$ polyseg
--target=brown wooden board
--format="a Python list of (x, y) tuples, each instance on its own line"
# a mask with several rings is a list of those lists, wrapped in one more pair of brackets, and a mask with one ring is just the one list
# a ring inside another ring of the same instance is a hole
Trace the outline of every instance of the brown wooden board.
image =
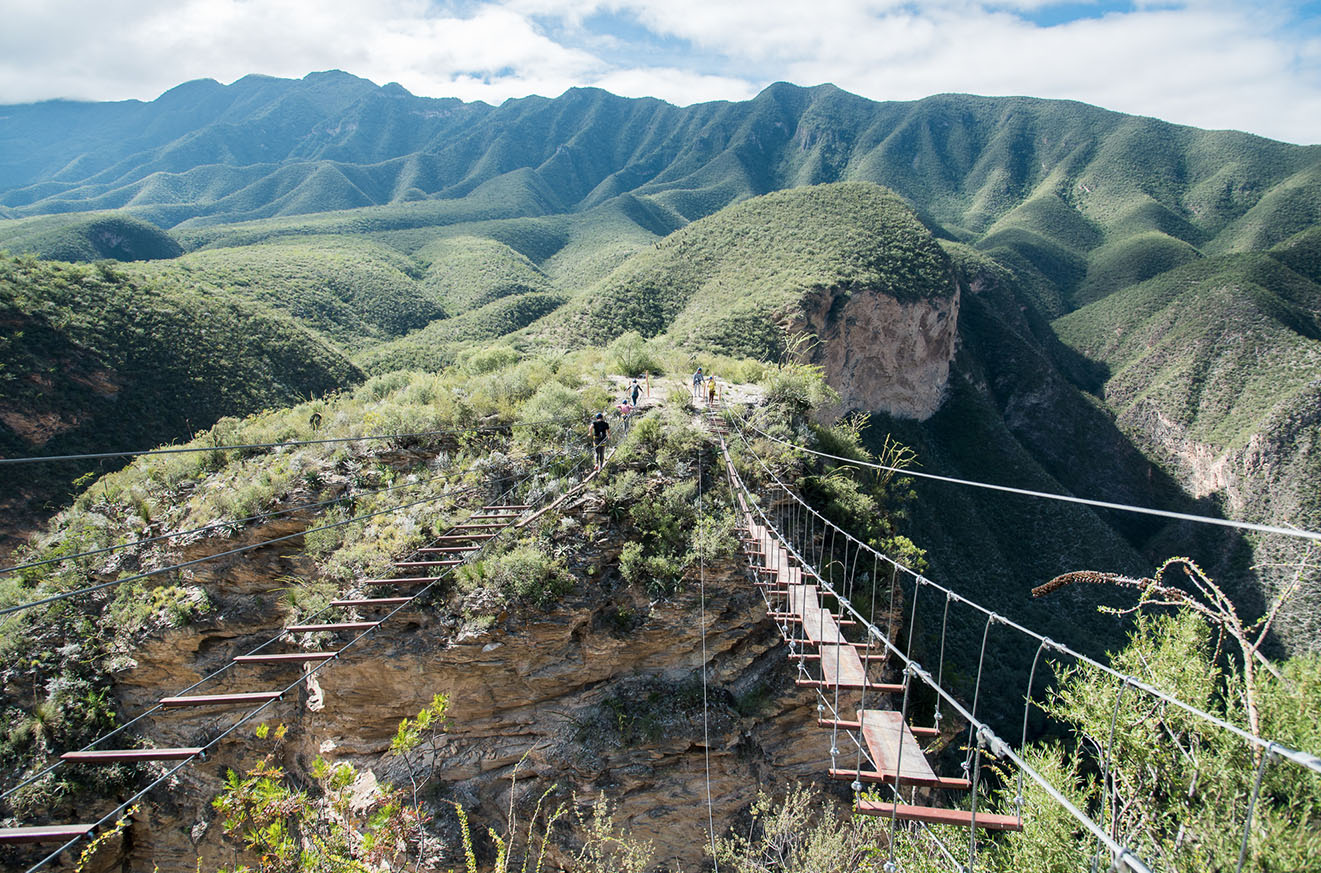
[(180, 760), (190, 758), (202, 753), (202, 747), (181, 747), (177, 748), (96, 750), (70, 752), (62, 755), (61, 760), (73, 763), (105, 763), (136, 762), (162, 760)]
[[(892, 815), (899, 820), (924, 822), (934, 824), (946, 824), (967, 827), (974, 825), (974, 816), (970, 811), (889, 803), (891, 802), (858, 799), (856, 811), (861, 814), (888, 817)], [(974, 826), (991, 830), (1022, 831), (1023, 825), (1019, 817), (986, 813), (977, 813)]]
[(354, 630), (362, 630), (376, 626), (381, 622), (345, 622), (318, 624), (292, 625), (286, 627), (285, 631), (291, 633)]
[(64, 842), (84, 835), (92, 830), (94, 824), (70, 824), (68, 825), (58, 825), (0, 828), (0, 844), (43, 842)]
[(336, 600), (332, 601), (329, 606), (336, 607), (378, 606), (401, 605), (412, 601), (414, 597), (389, 597), (385, 598), (360, 598)]
[[(862, 771), (847, 769), (830, 769), (829, 774), (831, 778), (843, 780), (854, 780), (873, 783), (894, 784), (895, 778), (893, 773), (866, 770)], [(949, 778), (937, 777), (935, 781), (905, 779), (900, 780), (900, 784), (944, 789), (949, 790), (967, 790), (971, 787), (969, 780), (962, 778)]]
[(287, 663), (291, 662), (298, 663), (317, 660), (327, 660), (336, 656), (337, 652), (301, 652), (297, 653), (261, 654), (237, 656), (232, 660), (236, 663)]
[(234, 706), (265, 702), (279, 698), (282, 692), (276, 691), (258, 692), (228, 694), (183, 696), (162, 698), (158, 703), (167, 707), (192, 706)]
[(869, 753), (878, 771), (888, 774), (897, 774), (904, 783), (914, 780), (913, 784), (935, 783), (937, 778), (900, 713), (886, 710), (859, 710), (859, 720)]

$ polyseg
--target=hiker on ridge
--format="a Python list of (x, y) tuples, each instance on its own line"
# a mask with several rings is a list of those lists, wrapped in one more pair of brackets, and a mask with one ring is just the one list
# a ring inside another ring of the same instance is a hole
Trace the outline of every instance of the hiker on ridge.
[(702, 367), (699, 366), (692, 377), (692, 384), (694, 399), (695, 402), (700, 402), (701, 398), (704, 379)]
[(597, 411), (591, 423), (591, 431), (593, 446), (595, 453), (595, 469), (600, 470), (604, 463), (605, 449), (610, 427), (609, 423), (605, 420), (603, 413)]
[(641, 387), (635, 377), (632, 381), (629, 391), (631, 398), (631, 405), (636, 408), (641, 391)]

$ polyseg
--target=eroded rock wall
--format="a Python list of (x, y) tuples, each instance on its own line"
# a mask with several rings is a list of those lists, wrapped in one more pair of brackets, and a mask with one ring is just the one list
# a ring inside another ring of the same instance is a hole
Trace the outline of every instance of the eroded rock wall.
[(957, 286), (949, 296), (905, 302), (875, 291), (829, 289), (804, 300), (801, 320), (790, 331), (809, 331), (820, 340), (813, 360), (824, 368), (825, 379), (842, 397), (836, 408), (823, 408), (822, 414), (828, 416), (849, 410), (878, 411), (899, 417), (926, 420), (938, 409), (944, 397), (951, 362), (955, 353), (960, 295)]
[[(594, 800), (602, 791), (617, 808), (616, 820), (636, 837), (654, 841), (656, 862), (696, 870), (703, 862), (707, 819), (701, 685), (702, 645), (696, 580), (673, 598), (653, 602), (614, 574), (619, 544), (601, 532), (595, 572), (577, 566), (579, 585), (560, 604), (547, 610), (512, 608), (479, 633), (443, 602), (408, 610), (276, 706), (261, 720), (291, 727), (283, 763), (293, 775), (304, 774), (318, 755), (370, 770), (378, 780), (407, 785), (406, 762), (386, 753), (401, 718), (414, 715), (438, 692), (450, 698), (450, 726), (442, 744), (418, 770), (432, 775), (427, 791), (439, 831), (460, 851), (453, 830), (446, 834), (447, 799), (462, 802), (473, 817), (474, 834), (491, 826), (504, 833), (511, 805), (524, 823), (537, 799), (553, 785), (552, 801)], [(816, 726), (815, 697), (794, 685), (786, 650), (736, 558), (705, 569), (711, 789), (716, 830), (724, 832), (758, 793), (801, 779), (846, 788), (822, 779), (828, 764), (829, 734)], [(248, 562), (207, 570), (217, 613), (208, 623), (173, 631), (134, 653), (136, 665), (119, 676), (118, 689), (125, 712), (148, 709), (163, 690), (180, 689), (272, 635), (283, 622), (279, 593), (269, 581), (300, 570), (296, 560), (274, 548), (250, 553)], [(210, 801), (221, 789), (226, 770), (251, 767), (267, 748), (244, 728), (205, 761), (184, 769), (165, 791), (154, 791), (126, 838), (132, 870), (212, 869), (236, 861), (235, 843), (225, 838)], [(235, 719), (232, 713), (181, 710), (160, 713), (143, 732), (159, 745), (191, 745), (215, 735)], [(233, 670), (209, 692), (275, 690), (295, 679), (297, 668), (264, 666)], [(588, 504), (581, 518), (600, 531), (609, 525)]]

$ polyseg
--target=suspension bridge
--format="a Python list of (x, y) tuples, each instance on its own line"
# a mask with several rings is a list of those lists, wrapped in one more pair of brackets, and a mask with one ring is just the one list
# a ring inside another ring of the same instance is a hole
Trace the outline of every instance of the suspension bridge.
[[(1243, 822), (1238, 871), (1244, 866), (1262, 772), (1275, 759), (1321, 777), (1321, 759), (1249, 731), (1031, 630), (903, 566), (820, 514), (758, 456), (752, 437), (776, 440), (733, 410), (711, 408), (704, 417), (719, 443), (721, 467), (738, 517), (737, 532), (750, 583), (761, 593), (768, 618), (779, 627), (799, 688), (817, 698), (817, 726), (829, 736), (829, 761), (822, 776), (850, 783), (856, 813), (888, 820), (892, 853), (898, 827), (917, 829), (953, 870), (973, 870), (982, 831), (1021, 831), (1030, 825), (1023, 808), (1024, 779), (1035, 783), (1094, 839), (1107, 867), (1144, 873), (1152, 868), (1113, 826), (1076, 805), (1023, 757), (1033, 682), (1043, 655), (1073, 659), (1121, 680), (1124, 685), (1237, 737), (1259, 754), (1256, 785)], [(426, 545), (394, 562), (392, 575), (359, 580), (338, 598), (189, 686), (162, 697), (147, 711), (3, 791), (0, 801), (62, 766), (156, 762), (163, 765), (162, 773), (98, 820), (0, 828), (0, 844), (45, 843), (58, 845), (26, 869), (35, 873), (107, 826), (184, 767), (218, 751), (224, 740), (292, 694), (320, 671), (363, 651), (360, 644), (442, 586), (463, 565), (481, 557), (490, 544), (525, 528), (587, 486), (600, 470), (585, 471), (586, 456), (570, 469), (573, 487), (557, 497), (527, 500), (528, 486), (543, 470), (534, 470), (493, 496), (490, 486), (457, 488), (372, 513), (133, 576), (7, 607), (0, 615), (86, 595), (107, 587), (444, 498), (485, 497)], [(946, 680), (943, 631), (935, 675), (915, 660), (912, 645), (918, 595), (925, 590), (943, 600), (946, 618), (953, 603), (980, 613), (985, 622), (972, 701), (955, 696)], [(1016, 746), (997, 734), (978, 710), (990, 627), (1005, 626), (1037, 646), (1024, 698), (1023, 727)], [(110, 742), (150, 716), (194, 707), (236, 713), (228, 727), (199, 745), (146, 748), (116, 747)], [(978, 808), (986, 755), (1011, 765), (1018, 786), (1012, 815)], [(965, 758), (956, 773), (939, 772), (922, 741), (942, 737), (941, 718), (946, 710), (966, 725)], [(297, 673), (290, 681), (271, 687), (248, 686), (237, 692), (214, 693), (207, 689), (221, 676), (250, 667), (283, 667)], [(1199, 517), (938, 477), (974, 486), (1194, 520)], [(758, 493), (747, 485), (730, 450), (735, 442), (759, 465), (767, 486)], [(918, 686), (936, 701), (931, 725), (913, 723), (913, 700)], [(1321, 536), (1304, 531), (1212, 519), (1217, 523), (1316, 540)], [(341, 642), (313, 652), (297, 647), (299, 634), (324, 634)], [(895, 587), (902, 576), (912, 592), (907, 634)], [(968, 843), (956, 847), (936, 824), (965, 828)], [(890, 576), (889, 604), (877, 604), (882, 569)], [(321, 620), (329, 610), (348, 611), (349, 620)], [(37, 561), (0, 569), (4, 573), (46, 563)], [(871, 602), (866, 614), (856, 604), (860, 597)], [(813, 453), (811, 448), (785, 442), (792, 450)], [(99, 554), (103, 548), (53, 560)], [(624, 417), (616, 445), (632, 420)], [(904, 475), (925, 474), (874, 465)], [(333, 500), (299, 506), (322, 508)], [(705, 665), (705, 607), (702, 622)]]

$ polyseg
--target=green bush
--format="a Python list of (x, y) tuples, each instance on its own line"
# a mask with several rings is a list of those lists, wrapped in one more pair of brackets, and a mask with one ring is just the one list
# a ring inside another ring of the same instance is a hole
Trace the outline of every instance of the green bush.
[(554, 603), (573, 587), (573, 580), (562, 560), (533, 545), (520, 545), (500, 555), (460, 568), (461, 585), (486, 587), (544, 608)]
[(640, 377), (649, 372), (655, 375), (660, 375), (662, 371), (658, 358), (653, 352), (648, 341), (635, 331), (627, 331), (614, 340), (607, 349), (612, 358), (618, 373), (630, 377)]

